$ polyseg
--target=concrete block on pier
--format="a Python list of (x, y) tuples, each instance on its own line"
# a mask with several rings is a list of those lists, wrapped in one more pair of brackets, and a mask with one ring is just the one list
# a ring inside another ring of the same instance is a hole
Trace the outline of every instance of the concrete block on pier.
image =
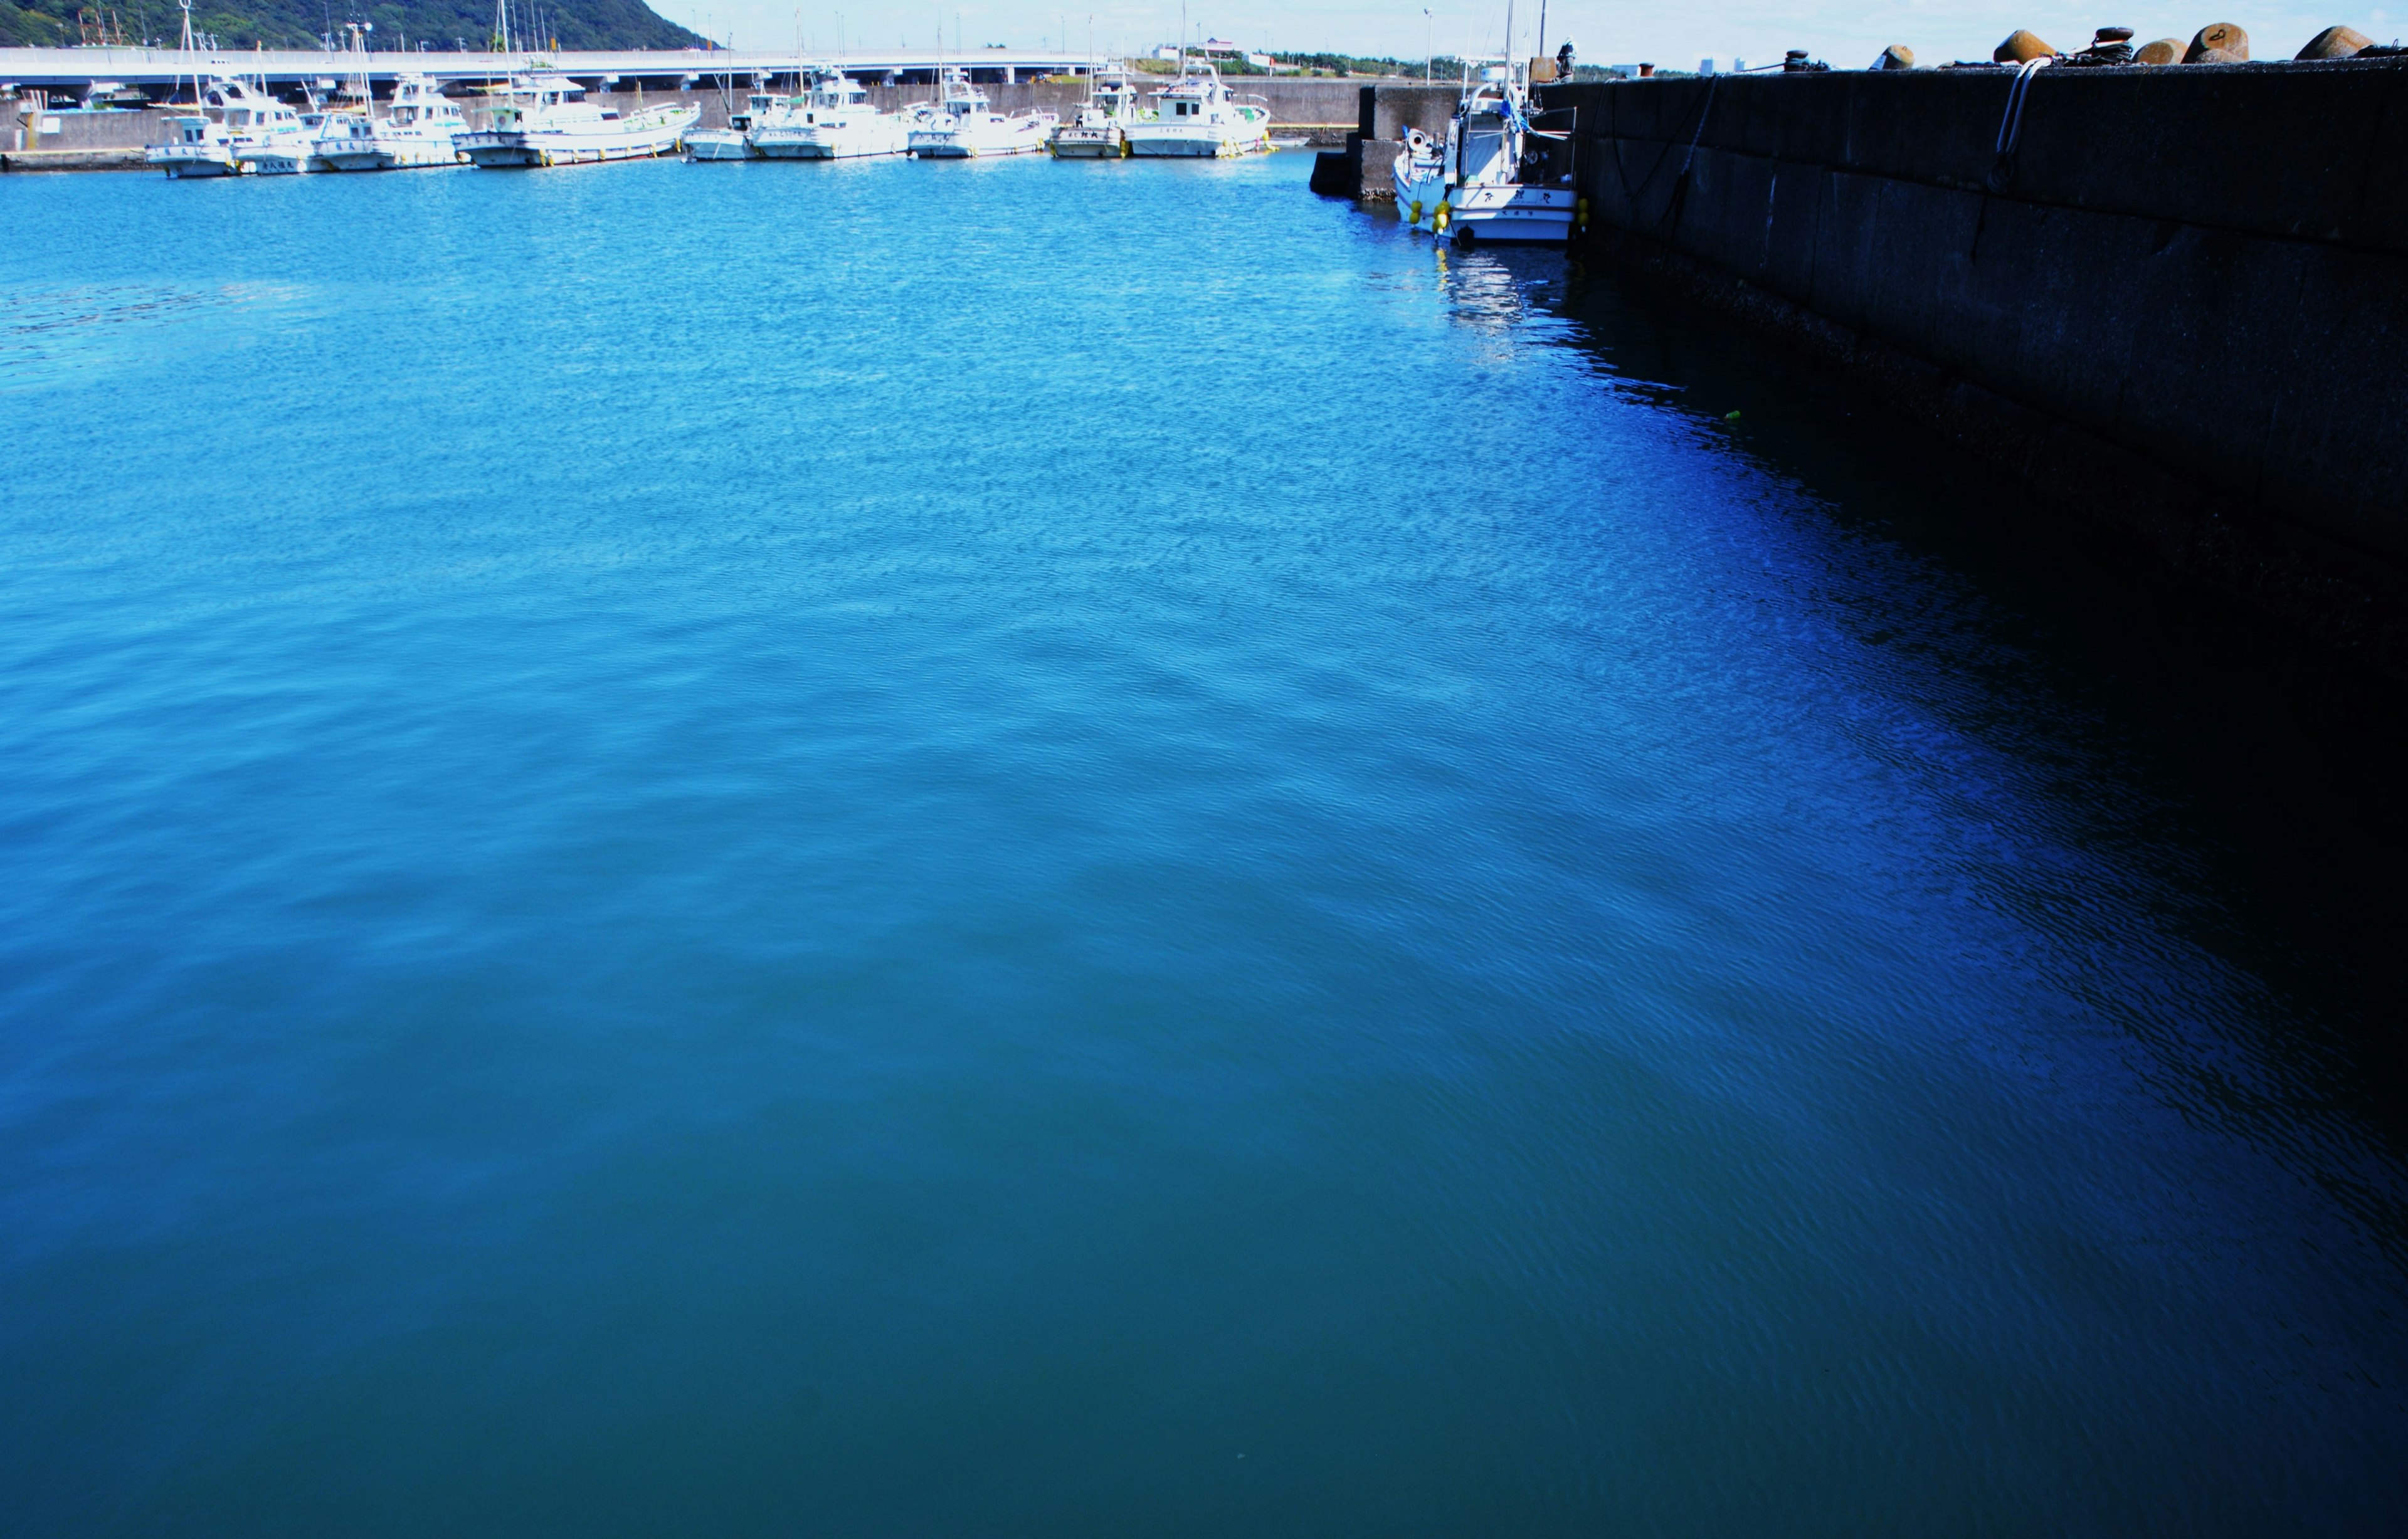
[(1322, 151), (1317, 155), (1310, 184), (1313, 192), (1362, 200), (1389, 201), (1394, 200), (1393, 162), (1403, 148), (1403, 140), (1367, 138), (1358, 133), (1350, 135), (1345, 150)]

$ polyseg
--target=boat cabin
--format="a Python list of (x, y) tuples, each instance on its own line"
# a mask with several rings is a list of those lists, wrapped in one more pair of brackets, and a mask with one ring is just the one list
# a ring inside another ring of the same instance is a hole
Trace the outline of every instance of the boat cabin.
[(859, 83), (840, 71), (827, 70), (815, 76), (806, 105), (805, 122), (817, 122), (821, 112), (842, 113), (845, 109), (866, 106), (868, 93)]
[(1191, 64), (1177, 83), (1154, 93), (1159, 104), (1158, 117), (1165, 121), (1217, 123), (1227, 121), (1231, 98), (1213, 65)]
[(986, 113), (990, 107), (990, 101), (986, 94), (970, 82), (968, 74), (957, 66), (948, 66), (944, 73), (941, 111), (957, 119)]
[(227, 78), (212, 79), (200, 93), (199, 105), (205, 117), (213, 119), (231, 130), (263, 129), (280, 124), (289, 126), (299, 122), (294, 109), (256, 92), (241, 80)]
[(443, 96), (431, 81), (420, 77), (406, 77), (396, 82), (387, 120), (396, 126), (439, 123), (459, 124), (462, 121), (458, 107)]

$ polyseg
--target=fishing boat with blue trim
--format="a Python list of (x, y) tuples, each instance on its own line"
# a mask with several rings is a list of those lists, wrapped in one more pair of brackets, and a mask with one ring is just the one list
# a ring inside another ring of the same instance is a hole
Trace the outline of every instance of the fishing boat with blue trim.
[(1566, 138), (1567, 135), (1538, 130), (1531, 122), (1526, 76), (1510, 59), (1478, 60), (1478, 73), (1465, 79), (1462, 95), (1442, 143), (1412, 128), (1392, 165), (1398, 207), (1409, 222), (1469, 245), (1478, 242), (1564, 243), (1573, 232), (1579, 199), (1572, 186), (1541, 184), (1537, 140)]

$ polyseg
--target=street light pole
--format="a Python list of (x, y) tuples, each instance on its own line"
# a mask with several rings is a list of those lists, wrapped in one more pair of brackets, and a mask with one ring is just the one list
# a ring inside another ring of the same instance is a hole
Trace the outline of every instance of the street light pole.
[(1430, 7), (1424, 7), (1426, 21), (1426, 62), (1425, 79), (1427, 84), (1432, 80), (1434, 66), (1434, 18)]

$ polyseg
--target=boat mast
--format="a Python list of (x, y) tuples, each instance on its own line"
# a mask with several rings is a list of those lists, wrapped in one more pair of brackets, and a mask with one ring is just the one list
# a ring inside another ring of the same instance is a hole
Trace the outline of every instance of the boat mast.
[(191, 22), (192, 0), (178, 0), (182, 15), (182, 29), (179, 49), (184, 64), (190, 66), (194, 87), (195, 109), (201, 108), (202, 101), (198, 84), (197, 60), (195, 56), (195, 44)]

